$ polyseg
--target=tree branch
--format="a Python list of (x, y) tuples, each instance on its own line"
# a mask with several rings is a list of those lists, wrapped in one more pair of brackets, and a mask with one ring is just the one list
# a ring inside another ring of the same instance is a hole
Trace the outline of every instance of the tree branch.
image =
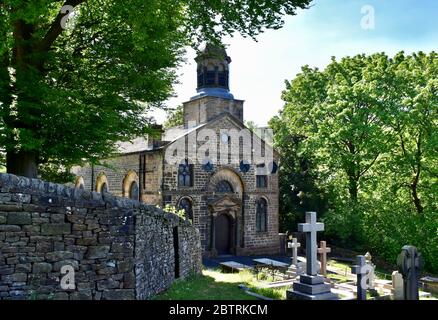
[[(36, 49), (39, 51), (48, 51), (52, 45), (61, 33), (62, 33), (63, 29), (61, 25), (61, 20), (66, 15), (60, 12), (58, 14), (52, 23), (49, 29), (43, 39), (36, 45)], [(75, 7), (82, 3), (86, 1), (87, 0), (66, 0), (63, 5), (64, 6), (69, 5)]]

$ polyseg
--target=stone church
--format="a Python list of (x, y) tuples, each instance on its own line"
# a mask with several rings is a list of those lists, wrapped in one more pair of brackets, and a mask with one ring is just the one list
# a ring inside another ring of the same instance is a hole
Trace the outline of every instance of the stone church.
[(171, 206), (184, 211), (186, 216), (200, 232), (204, 256), (234, 255), (275, 254), (279, 252), (279, 228), (278, 205), (279, 198), (278, 179), (278, 155), (266, 139), (267, 135), (253, 133), (246, 128), (243, 121), (244, 101), (236, 99), (230, 92), (229, 81), (231, 59), (224, 48), (207, 44), (196, 57), (197, 67), (197, 94), (184, 104), (184, 125), (164, 130), (159, 127), (160, 135), (138, 138), (128, 143), (119, 143), (119, 154), (115, 157), (102, 161), (103, 165), (94, 165), (72, 168), (76, 177), (76, 187), (99, 192), (107, 192), (162, 207)]

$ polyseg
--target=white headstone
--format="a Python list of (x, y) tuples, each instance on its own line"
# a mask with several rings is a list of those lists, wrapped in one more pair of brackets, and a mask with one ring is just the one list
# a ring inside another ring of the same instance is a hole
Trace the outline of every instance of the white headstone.
[(394, 299), (397, 300), (404, 300), (404, 286), (402, 274), (397, 271), (394, 271), (392, 274), (392, 283)]
[(371, 267), (372, 268), (369, 268), (370, 271), (368, 275), (368, 289), (374, 289), (375, 287), (375, 268), (376, 266), (371, 262), (372, 257), (371, 255), (368, 251), (365, 255), (366, 263), (367, 265)]

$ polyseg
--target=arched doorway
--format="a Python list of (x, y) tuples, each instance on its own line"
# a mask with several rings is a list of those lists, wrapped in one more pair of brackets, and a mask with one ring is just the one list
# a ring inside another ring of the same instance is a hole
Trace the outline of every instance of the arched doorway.
[(216, 250), (218, 255), (226, 255), (231, 253), (231, 237), (232, 231), (231, 233), (232, 224), (230, 218), (227, 214), (220, 214), (216, 219), (215, 228), (216, 242), (215, 240)]

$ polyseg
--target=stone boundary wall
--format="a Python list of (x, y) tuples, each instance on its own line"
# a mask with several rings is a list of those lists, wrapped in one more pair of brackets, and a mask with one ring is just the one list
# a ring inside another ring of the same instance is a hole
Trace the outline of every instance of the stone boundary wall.
[[(6, 174), (0, 174), (0, 299), (47, 299), (74, 300), (91, 299), (95, 300), (146, 299), (169, 288), (177, 276), (183, 278), (192, 274), (201, 272), (202, 264), (201, 256), (202, 252), (199, 233), (189, 222), (163, 210), (128, 199), (116, 197), (108, 193), (101, 194), (68, 187), (58, 184)], [(63, 290), (60, 284), (67, 274), (61, 274), (61, 268), (67, 265), (72, 266), (74, 270), (75, 289)]]

